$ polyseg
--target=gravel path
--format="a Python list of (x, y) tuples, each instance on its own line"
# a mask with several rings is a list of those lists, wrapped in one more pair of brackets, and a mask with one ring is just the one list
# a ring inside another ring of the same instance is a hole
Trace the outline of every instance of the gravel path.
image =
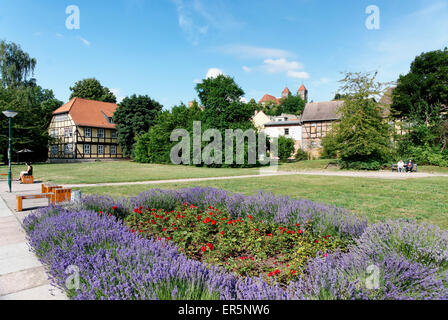
[(194, 182), (209, 181), (224, 180), (239, 179), (258, 178), (278, 176), (302, 175), (323, 176), (337, 176), (361, 178), (388, 179), (392, 179), (393, 180), (398, 179), (402, 180), (407, 179), (425, 178), (434, 177), (448, 177), (448, 174), (426, 173), (397, 173), (389, 171), (370, 172), (362, 171), (317, 171), (290, 171), (292, 172), (284, 171), (273, 172), (267, 171), (263, 171), (258, 175), (227, 176), (221, 177), (196, 178), (184, 179), (159, 180), (132, 182), (118, 182), (108, 183), (86, 184), (64, 184), (65, 187), (70, 188), (93, 187), (112, 186), (135, 185), (160, 184), (166, 184), (184, 182)]

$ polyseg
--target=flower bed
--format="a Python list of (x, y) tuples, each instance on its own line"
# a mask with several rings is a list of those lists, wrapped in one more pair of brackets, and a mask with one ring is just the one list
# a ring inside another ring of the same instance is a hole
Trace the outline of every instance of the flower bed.
[[(446, 299), (448, 295), (448, 233), (433, 226), (404, 221), (391, 221), (367, 226), (367, 222), (342, 209), (263, 193), (249, 197), (209, 188), (192, 188), (179, 190), (152, 190), (132, 198), (86, 197), (79, 205), (41, 209), (29, 216), (24, 223), (31, 245), (44, 264), (48, 265), (54, 284), (64, 288), (67, 267), (74, 265), (80, 269), (80, 289), (67, 291), (72, 299), (403, 299)], [(378, 270), (378, 284), (371, 287), (372, 273)]]

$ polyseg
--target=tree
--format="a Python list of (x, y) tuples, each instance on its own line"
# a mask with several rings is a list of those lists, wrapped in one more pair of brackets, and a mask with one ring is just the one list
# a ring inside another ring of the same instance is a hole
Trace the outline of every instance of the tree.
[(77, 97), (86, 99), (107, 102), (116, 103), (116, 98), (114, 94), (106, 87), (102, 86), (98, 80), (94, 78), (87, 78), (89, 79), (84, 79), (77, 82), (75, 84), (73, 87), (70, 87), (71, 93), (70, 99)]
[[(423, 53), (412, 62), (409, 73), (405, 75), (400, 76), (398, 80), (397, 86), (392, 95), (393, 101), (392, 108), (396, 110), (399, 117), (409, 117), (416, 107), (425, 104), (432, 108), (437, 108), (442, 106), (440, 112), (446, 111), (448, 107), (448, 47), (443, 50), (439, 50)], [(418, 114), (420, 118), (425, 118), (424, 112)]]
[(113, 119), (116, 124), (118, 140), (118, 142), (122, 149), (125, 156), (132, 156), (133, 146), (135, 142), (135, 137), (145, 134), (154, 123), (157, 114), (162, 110), (163, 106), (148, 96), (138, 95), (140, 96), (134, 95), (124, 98), (122, 102), (119, 105), (114, 114)]
[(282, 136), (281, 135), (278, 139), (278, 155), (281, 161), (287, 161), (292, 155), (295, 149), (295, 144), (293, 139)]
[(306, 104), (305, 102), (300, 96), (296, 95), (291, 95), (291, 93), (288, 97), (282, 100), (280, 107), (282, 113), (292, 114), (296, 115), (300, 115), (302, 114)]
[(338, 151), (340, 155), (342, 167), (352, 167), (355, 163), (358, 169), (377, 168), (389, 159), (391, 147), (391, 134), (389, 125), (382, 117), (382, 108), (375, 100), (384, 90), (385, 85), (380, 83), (375, 82), (377, 73), (347, 73), (342, 81), (341, 89), (345, 94), (345, 103), (339, 108), (338, 112), (340, 115), (340, 123), (333, 126), (333, 136), (336, 141)]
[(255, 111), (253, 104), (246, 104), (240, 100), (244, 96), (244, 91), (236, 84), (233, 78), (224, 75), (220, 75), (215, 78), (211, 78), (205, 79), (200, 83), (195, 86), (202, 106), (204, 106), (204, 112), (203, 125), (208, 128), (214, 128), (220, 130), (227, 129), (239, 124), (244, 126), (249, 122)]
[[(15, 152), (25, 148), (33, 150), (32, 154), (28, 155), (29, 160), (40, 161), (46, 161), (48, 152), (47, 146), (50, 139), (47, 130), (52, 117), (52, 112), (63, 104), (61, 101), (57, 100), (51, 90), (44, 89), (37, 85), (35, 79), (28, 79), (32, 73), (36, 64), (36, 60), (21, 50), (17, 44), (2, 41), (0, 44), (0, 64), (1, 76), (0, 97), (0, 112), (9, 109), (18, 112), (18, 114), (13, 121), (12, 133), (14, 138), (12, 142), (13, 160), (15, 159)], [(0, 154), (6, 159), (8, 140), (8, 119), (0, 113)]]
[(4, 88), (8, 87), (12, 87), (24, 84), (28, 82), (28, 78), (34, 71), (37, 62), (35, 58), (31, 58), (28, 53), (24, 52), (19, 45), (12, 43), (8, 43), (3, 40), (0, 43), (0, 60), (1, 84)]

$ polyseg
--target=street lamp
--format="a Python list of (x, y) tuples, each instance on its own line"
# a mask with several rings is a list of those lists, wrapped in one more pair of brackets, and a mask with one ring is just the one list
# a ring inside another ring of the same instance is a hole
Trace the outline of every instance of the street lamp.
[(11, 132), (12, 118), (14, 118), (17, 114), (17, 112), (11, 111), (3, 111), (3, 113), (9, 120), (9, 146), (8, 150), (9, 164), (8, 179), (9, 191), (11, 194), (11, 182), (12, 178), (11, 167), (11, 163), (12, 157), (11, 148), (12, 130)]

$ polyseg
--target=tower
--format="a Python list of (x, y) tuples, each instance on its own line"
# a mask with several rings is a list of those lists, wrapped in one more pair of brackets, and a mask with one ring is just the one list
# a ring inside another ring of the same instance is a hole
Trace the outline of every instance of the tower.
[(288, 98), (291, 93), (289, 89), (286, 87), (285, 88), (282, 92), (282, 98)]
[(308, 91), (304, 85), (302, 84), (300, 88), (298, 90), (298, 96), (300, 96), (307, 104), (308, 100)]

